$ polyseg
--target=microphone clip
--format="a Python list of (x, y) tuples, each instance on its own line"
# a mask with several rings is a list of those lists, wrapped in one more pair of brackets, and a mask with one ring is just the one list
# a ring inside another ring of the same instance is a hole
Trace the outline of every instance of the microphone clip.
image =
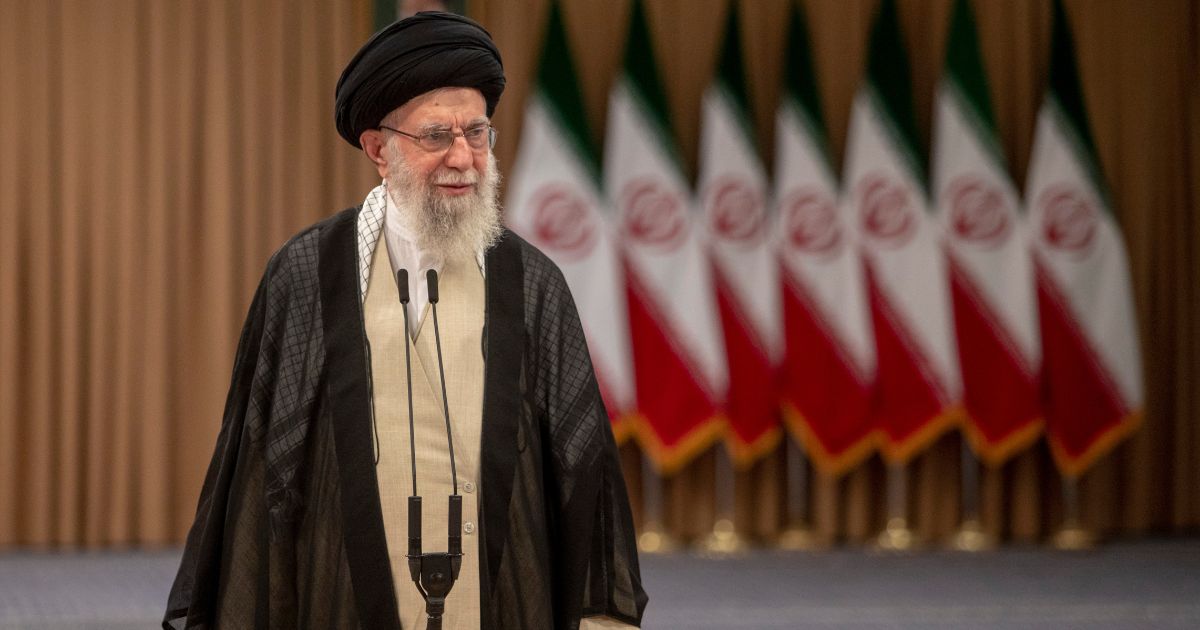
[(427, 630), (436, 630), (440, 628), (442, 616), (445, 610), (445, 600), (459, 576), (462, 562), (462, 496), (452, 494), (448, 499), (448, 551), (421, 553), (421, 497), (409, 497), (409, 547), (407, 556), (411, 577), (425, 602), (428, 621)]
[(445, 609), (445, 600), (457, 579), (461, 567), (462, 553), (453, 554), (446, 552), (428, 552), (416, 557), (409, 556), (410, 571), (414, 574), (414, 581), (426, 604), (426, 613), (430, 620), (441, 619)]

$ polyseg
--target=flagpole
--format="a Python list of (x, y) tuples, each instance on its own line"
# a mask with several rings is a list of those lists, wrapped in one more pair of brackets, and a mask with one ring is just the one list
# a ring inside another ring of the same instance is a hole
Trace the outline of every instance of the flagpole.
[(808, 509), (809, 486), (808, 463), (805, 451), (792, 438), (785, 438), (786, 447), (785, 452), (787, 471), (786, 479), (788, 492), (787, 510), (789, 518), (788, 525), (780, 535), (777, 545), (781, 550), (808, 551), (825, 548), (825, 541), (810, 527)]
[(735, 474), (727, 448), (720, 444), (716, 448), (715, 487), (716, 516), (712, 531), (701, 540), (698, 546), (701, 554), (714, 557), (728, 557), (744, 553), (749, 545), (737, 530), (734, 517), (735, 491), (734, 493)]
[(669, 553), (678, 550), (679, 546), (678, 542), (666, 529), (663, 524), (663, 518), (665, 495), (663, 491), (664, 479), (654, 468), (650, 458), (644, 453), (640, 453), (643, 496), (643, 526), (637, 542), (639, 552), (652, 554)]
[(1080, 509), (1078, 491), (1078, 478), (1060, 473), (1061, 475), (1064, 510), (1063, 524), (1053, 537), (1052, 544), (1056, 549), (1070, 551), (1090, 550), (1096, 546), (1096, 540), (1094, 534), (1083, 526), (1080, 517)]
[(908, 468), (901, 464), (889, 464), (887, 470), (887, 523), (883, 532), (877, 537), (875, 546), (878, 550), (902, 552), (915, 550), (919, 545), (915, 532), (909, 528), (907, 516), (907, 494)]
[(961, 525), (949, 543), (951, 548), (958, 551), (973, 552), (988, 551), (994, 549), (996, 545), (994, 538), (984, 530), (980, 516), (979, 502), (980, 464), (967, 440), (963, 438), (961, 450), (961, 485)]

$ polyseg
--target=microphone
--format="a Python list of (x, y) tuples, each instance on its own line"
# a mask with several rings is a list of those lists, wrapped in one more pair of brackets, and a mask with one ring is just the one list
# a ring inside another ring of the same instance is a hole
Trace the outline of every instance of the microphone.
[(410, 434), (410, 460), (412, 476), (412, 493), (408, 500), (408, 551), (407, 556), (412, 579), (417, 582), (420, 590), (421, 546), (421, 498), (417, 490), (417, 480), (415, 458), (415, 435), (412, 388), (412, 378), (410, 348), (410, 323), (408, 305), (410, 300), (407, 269), (399, 269), (396, 273), (396, 279), (399, 299), (403, 312), (408, 415)]
[(435, 345), (438, 358), (439, 376), (443, 401), (443, 406), (452, 476), (453, 494), (449, 497), (448, 552), (455, 559), (453, 563), (453, 577), (457, 578), (461, 566), (462, 548), (462, 499), (458, 491), (456, 468), (447, 396), (437, 308), (439, 297), (437, 273), (431, 269), (427, 271), (428, 291), (435, 332)]
[(452, 474), (453, 494), (448, 497), (448, 533), (447, 552), (424, 554), (421, 565), (421, 582), (417, 586), (425, 597), (428, 620), (427, 630), (440, 630), (445, 599), (459, 576), (462, 560), (462, 499), (458, 492), (456, 469), (443, 363), (437, 307), (439, 296), (436, 270), (429, 269), (426, 274), (428, 294), (433, 320), (444, 416)]
[(428, 293), (428, 297), (430, 304), (436, 306), (439, 300), (438, 285), (438, 279), (437, 272), (430, 268), (426, 273)]
[(404, 312), (405, 356), (406, 365), (413, 492), (408, 501), (409, 542), (407, 555), (411, 577), (426, 603), (427, 630), (441, 630), (446, 598), (459, 576), (462, 560), (462, 498), (458, 492), (457, 479), (439, 328), (437, 306), (439, 297), (436, 272), (432, 269), (427, 272), (428, 294), (432, 312), (441, 388), (443, 413), (447, 435), (453, 487), (453, 494), (448, 497), (448, 533), (447, 552), (421, 553), (421, 498), (417, 491), (414, 420), (411, 375), (408, 271), (400, 268), (396, 275), (399, 296)]
[(453, 488), (453, 496), (459, 496), (458, 490), (454, 453), (450, 422), (449, 418), (448, 399), (446, 395), (445, 377), (440, 339), (440, 332), (438, 323), (437, 306), (439, 300), (438, 283), (438, 277), (436, 271), (429, 269), (426, 274), (429, 300), (431, 308), (434, 326), (436, 351), (437, 351), (440, 382), (442, 394), (444, 415), (449, 449)]
[(406, 269), (399, 269), (396, 273), (396, 279), (399, 298), (400, 303), (406, 306), (410, 302), (410, 298), (408, 282), (408, 273)]

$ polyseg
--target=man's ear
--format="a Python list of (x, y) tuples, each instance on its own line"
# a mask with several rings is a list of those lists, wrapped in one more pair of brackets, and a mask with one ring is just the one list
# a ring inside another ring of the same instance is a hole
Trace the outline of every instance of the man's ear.
[(379, 130), (373, 129), (363, 131), (360, 135), (359, 142), (364, 152), (370, 160), (374, 163), (381, 178), (386, 177), (388, 164), (387, 160), (384, 154), (385, 141), (383, 133)]

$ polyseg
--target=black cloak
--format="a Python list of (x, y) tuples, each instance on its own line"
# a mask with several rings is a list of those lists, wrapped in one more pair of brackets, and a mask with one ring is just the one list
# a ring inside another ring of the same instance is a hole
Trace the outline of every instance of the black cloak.
[[(369, 365), (359, 292), (356, 227), (359, 209), (351, 208), (300, 233), (273, 255), (257, 290), (240, 339), (221, 428), (163, 623), (163, 628), (400, 628), (395, 597), (391, 573), (373, 460)], [(638, 625), (648, 598), (642, 588), (625, 485), (575, 306), (561, 272), (546, 256), (514, 234), (508, 232), (486, 255), (485, 373), (480, 481), (480, 601), (482, 629), (577, 628), (582, 616), (603, 615)]]

